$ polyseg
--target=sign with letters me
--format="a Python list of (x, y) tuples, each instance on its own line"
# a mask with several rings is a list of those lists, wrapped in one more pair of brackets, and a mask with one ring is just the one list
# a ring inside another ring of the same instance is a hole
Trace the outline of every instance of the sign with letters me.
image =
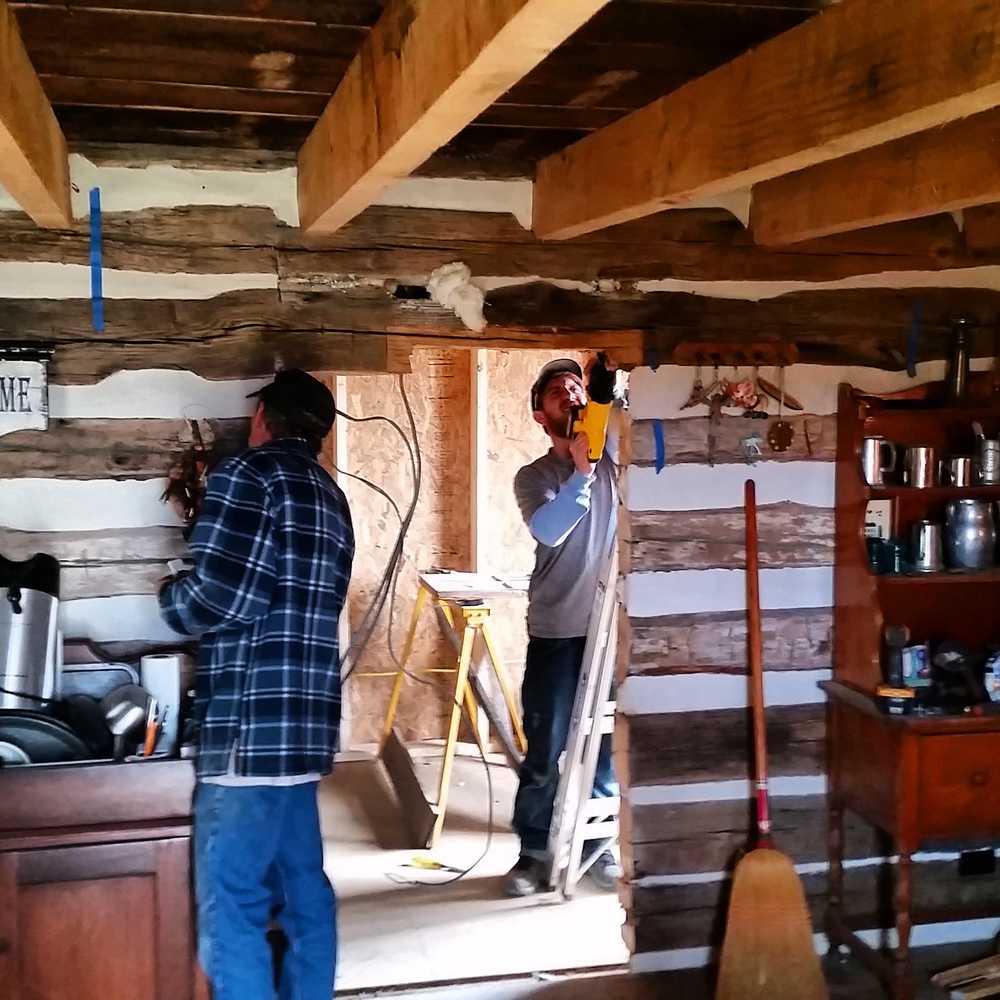
[(5, 355), (0, 347), (0, 436), (27, 429), (37, 429), (46, 430), (48, 426), (48, 404), (47, 363), (45, 359)]

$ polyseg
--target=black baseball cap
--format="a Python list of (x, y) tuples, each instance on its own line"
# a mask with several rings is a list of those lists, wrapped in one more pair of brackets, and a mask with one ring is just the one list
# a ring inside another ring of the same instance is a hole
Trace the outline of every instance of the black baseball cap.
[(548, 383), (556, 376), (568, 373), (583, 381), (583, 371), (579, 363), (572, 359), (565, 358), (554, 360), (546, 364), (541, 370), (531, 388), (531, 406), (533, 411), (539, 411), (541, 407), (541, 398)]
[(334, 397), (328, 387), (308, 373), (300, 369), (286, 369), (276, 373), (274, 381), (253, 393), (248, 394), (247, 398), (255, 397), (278, 412), (297, 428), (324, 436), (330, 431), (336, 417), (336, 406)]

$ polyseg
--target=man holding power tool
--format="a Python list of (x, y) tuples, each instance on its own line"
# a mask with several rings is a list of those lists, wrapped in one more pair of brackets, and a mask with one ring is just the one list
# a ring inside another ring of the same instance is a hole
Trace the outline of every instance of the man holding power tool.
[[(512, 824), (521, 841), (520, 859), (505, 879), (505, 893), (511, 896), (526, 896), (540, 890), (550, 861), (547, 855), (548, 836), (559, 779), (559, 757), (565, 749), (594, 597), (609, 539), (616, 530), (618, 498), (614, 462), (603, 446), (613, 395), (615, 374), (602, 354), (589, 370), (590, 407), (580, 364), (567, 358), (545, 364), (531, 389), (532, 418), (545, 429), (553, 445), (545, 455), (519, 470), (514, 485), (516, 498), (525, 521), (538, 544), (529, 589), (528, 628), (529, 637), (522, 693), (527, 752), (520, 772)], [(611, 765), (610, 738), (603, 738), (595, 779), (595, 796), (612, 796), (618, 793)], [(606, 850), (589, 869), (592, 880), (602, 888), (613, 889), (621, 871), (613, 855)], [(584, 430), (573, 426), (585, 406)]]

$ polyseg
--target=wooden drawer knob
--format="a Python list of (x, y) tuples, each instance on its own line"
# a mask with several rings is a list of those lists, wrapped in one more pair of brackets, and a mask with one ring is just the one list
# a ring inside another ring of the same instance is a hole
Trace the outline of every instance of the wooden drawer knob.
[(979, 771), (972, 774), (970, 780), (971, 785), (975, 787), (980, 787), (985, 786), (988, 782), (988, 775), (984, 772)]
[(0, 955), (8, 953), (11, 949), (10, 942), (5, 939), (0, 939)]

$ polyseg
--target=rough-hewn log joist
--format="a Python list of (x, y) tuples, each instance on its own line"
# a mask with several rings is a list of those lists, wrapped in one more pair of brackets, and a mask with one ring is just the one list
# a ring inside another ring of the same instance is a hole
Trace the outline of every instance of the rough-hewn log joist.
[(298, 186), (301, 223), (309, 231), (333, 231), (367, 207), (386, 186), (410, 173), (490, 105), (602, 7), (608, 0), (451, 0), (432, 4), (415, 0), (390, 0), (300, 151)]
[(756, 242), (766, 245), (784, 245), (821, 237), (1000, 201), (1000, 111), (994, 110), (759, 184), (753, 189), (752, 228)]
[(701, 197), (730, 192), (993, 108), (1000, 103), (1000, 8), (988, 0), (847, 0), (657, 101), (596, 132), (538, 164), (533, 228), (543, 238), (565, 238), (642, 216)]
[(0, 0), (0, 183), (37, 224), (47, 227), (64, 227), (72, 223), (66, 143), (63, 134), (24, 47), (13, 13), (4, 0)]

